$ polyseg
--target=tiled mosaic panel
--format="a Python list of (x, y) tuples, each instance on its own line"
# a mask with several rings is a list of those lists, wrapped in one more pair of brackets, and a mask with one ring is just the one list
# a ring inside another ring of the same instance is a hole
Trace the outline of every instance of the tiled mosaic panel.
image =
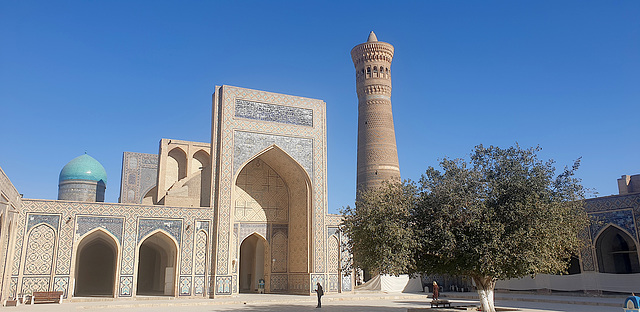
[[(129, 287), (122, 283), (120, 289), (124, 292), (124, 296), (130, 296), (134, 272), (134, 258), (137, 247), (137, 217), (155, 217), (160, 216), (173, 217), (178, 215), (183, 217), (191, 223), (200, 220), (194, 224), (209, 231), (209, 222), (203, 220), (211, 218), (212, 210), (205, 208), (182, 208), (166, 206), (154, 206), (138, 205), (132, 206), (110, 203), (83, 203), (25, 199), (23, 203), (23, 212), (28, 213), (46, 215), (47, 224), (52, 223), (61, 227), (57, 249), (56, 275), (69, 275), (70, 263), (73, 244), (73, 237), (76, 232), (76, 227), (73, 223), (65, 222), (61, 224), (54, 221), (60, 216), (50, 213), (62, 213), (62, 220), (75, 220), (75, 216), (95, 216), (115, 218), (125, 218), (125, 227), (122, 242), (121, 274), (125, 279), (130, 276)], [(25, 231), (29, 220), (23, 214), (18, 221), (16, 244), (16, 250), (22, 250), (22, 245), (28, 245)], [(22, 253), (17, 251), (14, 256), (13, 273), (16, 277), (21, 269)], [(37, 224), (34, 219), (32, 226)]]
[(131, 203), (140, 204), (148, 191), (155, 186), (157, 176), (158, 154), (151, 154), (128, 152), (123, 152), (122, 181), (120, 193), (120, 203)]
[(207, 233), (203, 230), (199, 230), (196, 235), (194, 263), (194, 273), (200, 275), (206, 274), (207, 247)]
[(287, 274), (272, 274), (270, 277), (270, 291), (273, 292), (286, 292), (288, 289), (288, 278)]
[(239, 223), (239, 237), (238, 246), (249, 236), (254, 233), (258, 234), (265, 238), (269, 237), (267, 232), (268, 230), (268, 225), (265, 223), (256, 224), (248, 223)]
[(34, 226), (41, 223), (49, 224), (52, 228), (57, 230), (59, 226), (60, 215), (34, 214), (29, 214), (28, 219), (27, 231), (28, 231)]
[(120, 279), (120, 285), (119, 289), (120, 289), (119, 293), (120, 297), (128, 297), (132, 296), (133, 280), (133, 276), (121, 276)]
[(272, 232), (274, 232), (271, 243), (271, 259), (276, 261), (272, 261), (271, 272), (276, 273), (283, 273), (287, 272), (287, 268), (288, 258), (287, 259), (288, 252), (287, 248), (288, 244), (286, 228), (284, 229), (276, 229)]
[(596, 237), (600, 232), (604, 228), (610, 224), (616, 225), (625, 230), (632, 235), (632, 238), (637, 241), (638, 239), (636, 228), (633, 216), (633, 211), (629, 209), (620, 210), (595, 213), (589, 213), (592, 222), (590, 228), (591, 239), (595, 242), (597, 238)]
[(327, 276), (328, 281), (327, 283), (328, 285), (327, 290), (330, 292), (338, 292), (339, 290), (339, 275), (337, 274), (328, 274), (328, 278)]
[(189, 276), (181, 276), (180, 279), (179, 287), (180, 291), (180, 296), (190, 296), (191, 294), (191, 277)]
[(280, 135), (256, 133), (243, 131), (234, 131), (234, 140), (233, 173), (235, 174), (240, 168), (244, 164), (251, 158), (268, 147), (274, 145), (279, 147), (300, 164), (310, 177), (313, 177), (313, 168), (314, 164), (313, 153), (313, 140), (311, 139), (284, 136)]
[(340, 260), (340, 247), (337, 235), (331, 235), (328, 240), (328, 264), (327, 268), (329, 273), (335, 273), (339, 272)]
[(288, 287), (290, 292), (301, 293), (310, 293), (311, 289), (310, 286), (311, 280), (309, 274), (289, 274), (288, 279)]
[(119, 242), (122, 242), (122, 238), (124, 222), (123, 218), (106, 217), (92, 216), (77, 216), (77, 226), (76, 235), (79, 237), (96, 228), (102, 228), (106, 230), (117, 238)]
[(69, 277), (67, 276), (65, 277), (54, 277), (54, 285), (53, 290), (56, 291), (62, 291), (63, 293), (64, 298), (67, 298), (68, 296)]
[(217, 276), (216, 279), (216, 294), (219, 295), (231, 295), (232, 293), (232, 276)]
[(327, 289), (326, 278), (324, 274), (311, 274), (311, 289), (315, 289), (318, 282), (319, 283), (320, 283), (324, 289)]
[(17, 294), (18, 277), (13, 277), (11, 278), (10, 287), (10, 295), (12, 298), (16, 298)]
[(182, 224), (182, 220), (170, 219), (152, 219), (142, 218), (139, 220), (139, 224), (138, 243), (139, 243), (143, 237), (156, 230), (161, 229), (170, 234), (177, 241), (179, 248), (181, 244)]
[(22, 287), (20, 293), (27, 294), (31, 294), (35, 291), (49, 291), (50, 276), (44, 277), (24, 277), (22, 280)]
[(295, 107), (262, 103), (239, 99), (236, 99), (235, 104), (235, 117), (254, 119), (264, 121), (283, 123), (305, 126), (313, 126), (313, 110)]
[(259, 159), (254, 159), (242, 169), (237, 178), (236, 184), (235, 211), (235, 221), (272, 222), (288, 222), (289, 193), (285, 183), (279, 175), (269, 166), (263, 161)]
[(197, 295), (202, 295), (206, 293), (205, 288), (205, 277), (203, 276), (195, 276), (194, 279), (194, 294)]
[(189, 226), (186, 230), (185, 228), (184, 242), (182, 242), (181, 258), (180, 259), (181, 263), (180, 268), (180, 273), (184, 275), (191, 274), (192, 267), (193, 263), (193, 241), (194, 229)]
[[(315, 261), (315, 270), (324, 271), (324, 240), (323, 236), (324, 228), (324, 214), (326, 198), (325, 182), (322, 176), (326, 173), (324, 156), (326, 152), (324, 137), (326, 127), (324, 117), (325, 105), (323, 101), (227, 86), (223, 86), (216, 90), (213, 110), (218, 117), (214, 118), (214, 138), (221, 150), (212, 150), (212, 154), (220, 160), (220, 171), (215, 173), (220, 184), (217, 190), (218, 196), (214, 202), (219, 210), (217, 217), (219, 221), (216, 251), (216, 274), (225, 275), (229, 269), (229, 242), (231, 235), (229, 226), (231, 214), (228, 207), (232, 207), (230, 197), (234, 171), (229, 168), (234, 164), (233, 157), (234, 153), (233, 136), (234, 129), (241, 129), (256, 133), (277, 133), (284, 136), (313, 138), (313, 160), (316, 164), (310, 174), (314, 188), (314, 194), (312, 206), (314, 210), (313, 218), (316, 249), (314, 253)], [(259, 123), (242, 119), (233, 119), (233, 112), (234, 102), (236, 98), (267, 103), (308, 108), (314, 111), (313, 123), (314, 127), (303, 127), (272, 123)]]
[(27, 241), (27, 246), (25, 256), (27, 262), (24, 268), (24, 275), (39, 275), (50, 274), (53, 265), (54, 257), (53, 259), (56, 236), (55, 231), (48, 224), (41, 224), (34, 227), (29, 233)]
[(596, 270), (595, 266), (595, 262), (594, 255), (593, 255), (591, 247), (583, 248), (580, 254), (580, 258), (582, 266), (582, 271), (594, 271)]
[(342, 291), (352, 291), (352, 288), (351, 275), (347, 276), (342, 276)]

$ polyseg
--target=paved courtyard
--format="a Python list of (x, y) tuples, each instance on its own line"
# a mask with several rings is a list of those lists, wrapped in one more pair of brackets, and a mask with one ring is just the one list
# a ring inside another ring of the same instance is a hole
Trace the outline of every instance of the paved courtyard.
[[(212, 300), (204, 299), (184, 299), (140, 298), (140, 300), (105, 300), (78, 302), (66, 302), (62, 304), (40, 304), (32, 306), (6, 307), (7, 311), (79, 311), (94, 310), (107, 312), (112, 311), (153, 312), (179, 312), (240, 311), (257, 312), (280, 311), (286, 312), (301, 311), (319, 311), (315, 307), (316, 301), (315, 297), (288, 295), (272, 295), (242, 294), (238, 297)], [(581, 297), (505, 294), (496, 294), (496, 306), (512, 311), (531, 312), (557, 312), (561, 311), (606, 312), (620, 311), (624, 298)], [(366, 294), (330, 295), (323, 297), (322, 311), (349, 312), (382, 311), (398, 312), (417, 311), (460, 311), (448, 309), (431, 309), (429, 304), (424, 294), (397, 294), (370, 293)], [(467, 305), (471, 306), (478, 305), (478, 301), (473, 299), (473, 294), (469, 293), (458, 298), (447, 297), (456, 306)]]

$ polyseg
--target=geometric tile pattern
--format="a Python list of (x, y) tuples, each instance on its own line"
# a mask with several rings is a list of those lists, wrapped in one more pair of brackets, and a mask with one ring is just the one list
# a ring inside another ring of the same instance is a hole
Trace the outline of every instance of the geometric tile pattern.
[(55, 230), (47, 224), (41, 224), (31, 229), (28, 239), (27, 248), (25, 256), (28, 262), (24, 269), (24, 275), (36, 275), (51, 274), (51, 270), (54, 258), (54, 247), (56, 239)]
[(216, 279), (216, 294), (221, 295), (230, 295), (232, 294), (231, 289), (232, 291), (232, 276), (217, 276)]
[(330, 292), (338, 292), (339, 290), (339, 275), (337, 274), (328, 274), (328, 284), (327, 291)]
[(128, 297), (132, 296), (133, 278), (133, 276), (121, 276), (120, 279), (120, 285), (119, 290), (120, 288), (119, 295), (121, 297)]
[(327, 259), (328, 263), (328, 267), (327, 271), (330, 273), (338, 273), (340, 265), (340, 247), (337, 235), (333, 235), (328, 238), (328, 255)]
[(247, 118), (265, 121), (284, 123), (313, 127), (313, 110), (301, 108), (255, 102), (240, 99), (236, 99), (235, 106), (235, 117)]
[(302, 166), (310, 177), (313, 177), (313, 156), (312, 152), (314, 143), (312, 139), (301, 138), (271, 134), (266, 134), (243, 131), (234, 131), (234, 175), (238, 171), (243, 164), (252, 157), (269, 146), (276, 145), (288, 154)]
[(46, 276), (47, 277), (24, 277), (22, 280), (22, 288), (20, 293), (27, 294), (31, 294), (35, 291), (49, 291), (49, 287), (50, 277)]
[(625, 230), (637, 241), (638, 238), (636, 229), (634, 223), (633, 213), (632, 209), (624, 209), (620, 210), (594, 213), (589, 214), (590, 218), (592, 222), (590, 228), (591, 239), (596, 242), (596, 236), (602, 229), (610, 224), (616, 225)]
[(352, 291), (351, 284), (351, 275), (345, 276), (344, 275), (340, 278), (342, 278), (342, 290), (343, 292), (347, 292)]
[(203, 230), (199, 230), (196, 235), (195, 252), (195, 268), (194, 273), (197, 275), (202, 275), (206, 274), (207, 245), (207, 233)]
[(286, 292), (288, 289), (288, 275), (286, 274), (272, 274), (270, 278), (270, 291), (273, 292)]
[(128, 152), (124, 152), (123, 157), (122, 180), (120, 192), (120, 203), (131, 203), (140, 204), (148, 191), (156, 185), (157, 172), (158, 168), (158, 154), (152, 154)]
[[(230, 210), (234, 205), (231, 198), (232, 189), (235, 185), (234, 177), (247, 160), (271, 145), (276, 145), (303, 167), (311, 180), (310, 209), (305, 217), (311, 223), (309, 229), (313, 231), (310, 236), (313, 241), (303, 240), (304, 244), (314, 248), (308, 263), (314, 263), (309, 272), (326, 272), (326, 232), (324, 221), (326, 202), (326, 146), (324, 134), (326, 130), (325, 115), (325, 102), (318, 100), (228, 86), (222, 86), (216, 90), (213, 109), (216, 115), (212, 125), (214, 132), (212, 150), (212, 158), (219, 160), (219, 165), (213, 172), (216, 182), (216, 198), (214, 198), (217, 225), (215, 253), (215, 273), (219, 276), (225, 276), (232, 266), (229, 253), (231, 246), (233, 214)], [(264, 122), (259, 120), (235, 117), (234, 109), (237, 99), (271, 105), (279, 105), (312, 110), (312, 126), (300, 126), (286, 122)], [(309, 290), (309, 273), (305, 276), (290, 274), (288, 282), (290, 291), (296, 292)], [(299, 147), (290, 147), (292, 143), (298, 143)], [(238, 234), (238, 241), (242, 241), (242, 235)], [(216, 294), (220, 291), (216, 283)], [(297, 247), (288, 253), (296, 252)]]
[[(271, 243), (271, 258), (273, 259), (271, 268), (271, 272), (276, 273), (283, 273), (287, 272), (287, 254), (288, 256), (287, 247), (287, 234), (286, 229), (279, 229), (272, 231), (274, 232)], [(286, 279), (284, 284), (286, 287)], [(273, 284), (271, 287), (273, 288)]]
[(10, 291), (10, 297), (15, 298), (16, 298), (17, 293), (17, 289), (18, 279), (17, 277), (13, 277), (11, 278)]
[(155, 230), (161, 229), (172, 235), (177, 242), (179, 247), (181, 243), (182, 224), (182, 220), (178, 219), (155, 219), (139, 218), (139, 224), (138, 243), (145, 236)]
[(236, 184), (235, 213), (235, 221), (250, 221), (288, 222), (288, 217), (289, 195), (287, 188), (282, 179), (273, 169), (260, 159), (254, 159), (242, 169), (237, 178)]
[(27, 231), (28, 231), (34, 226), (41, 223), (49, 224), (52, 228), (57, 230), (59, 225), (60, 215), (54, 215), (34, 214), (30, 214), (28, 220)]
[(191, 295), (191, 276), (181, 276), (180, 279), (179, 287), (180, 291), (180, 296), (187, 296)]
[(106, 230), (115, 236), (121, 243), (122, 239), (123, 228), (124, 222), (124, 218), (103, 217), (93, 216), (77, 216), (77, 220), (76, 222), (77, 226), (76, 235), (80, 237), (86, 233), (96, 228), (102, 228)]
[(68, 296), (69, 277), (67, 276), (65, 277), (56, 277), (54, 278), (54, 282), (53, 291), (62, 291), (63, 293), (64, 298), (67, 298)]
[(205, 277), (203, 276), (196, 276), (194, 279), (194, 294), (199, 295), (205, 294), (204, 284), (205, 280)]

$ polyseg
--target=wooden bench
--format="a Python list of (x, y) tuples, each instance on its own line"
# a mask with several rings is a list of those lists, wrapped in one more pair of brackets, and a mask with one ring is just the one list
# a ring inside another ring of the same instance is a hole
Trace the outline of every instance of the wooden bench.
[(447, 300), (437, 299), (439, 300), (432, 300), (431, 303), (431, 307), (432, 309), (435, 305), (436, 309), (438, 307), (451, 307), (451, 305), (449, 301)]
[(39, 303), (57, 303), (61, 304), (63, 300), (63, 294), (65, 294), (61, 291), (57, 291), (41, 292), (34, 291), (30, 299), (30, 304)]

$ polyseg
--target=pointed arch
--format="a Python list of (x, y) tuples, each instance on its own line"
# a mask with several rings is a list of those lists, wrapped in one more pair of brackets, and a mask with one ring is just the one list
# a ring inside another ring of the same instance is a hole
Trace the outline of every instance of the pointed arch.
[(166, 173), (164, 189), (166, 190), (170, 189), (173, 184), (187, 176), (187, 163), (186, 152), (180, 147), (175, 147), (169, 151), (166, 163)]
[[(258, 159), (270, 167), (282, 180), (288, 191), (288, 219), (277, 222), (291, 224), (288, 228), (288, 249), (287, 263), (288, 272), (293, 273), (309, 273), (310, 263), (309, 259), (313, 242), (311, 238), (311, 234), (312, 202), (311, 197), (313, 193), (312, 185), (310, 177), (306, 170), (291, 156), (278, 146), (274, 144), (266, 148), (246, 161), (238, 172), (234, 177), (234, 185), (236, 185), (232, 197), (234, 201), (239, 198), (241, 192), (238, 188), (238, 181), (240, 174), (248, 164)], [(268, 223), (275, 221), (266, 217), (266, 220), (251, 220), (254, 221), (265, 221)]]
[(140, 241), (137, 248), (138, 252), (136, 287), (136, 294), (141, 295), (153, 295), (176, 296), (176, 280), (177, 266), (179, 262), (178, 256), (179, 246), (175, 238), (164, 230), (156, 229), (145, 236)]
[(48, 275), (52, 273), (54, 259), (55, 247), (57, 239), (56, 229), (46, 223), (40, 223), (33, 226), (29, 231), (27, 237), (27, 244), (25, 254), (25, 264), (22, 272), (26, 275)]
[(261, 279), (266, 281), (265, 274), (268, 274), (268, 270), (269, 264), (267, 260), (267, 253), (268, 247), (267, 240), (261, 235), (255, 232), (243, 239), (240, 245), (239, 277), (239, 290), (242, 292), (257, 292), (258, 288), (258, 284)]
[(96, 228), (81, 236), (78, 241), (75, 251), (75, 268), (74, 275), (75, 279), (74, 290), (74, 296), (99, 296), (114, 297), (117, 292), (117, 278), (121, 246), (117, 238), (112, 234), (102, 228)]
[(627, 231), (614, 224), (609, 224), (598, 234), (595, 245), (599, 271), (603, 273), (640, 273), (640, 263), (638, 255), (638, 250), (637, 243)]
[(193, 174), (193, 173), (197, 173), (202, 170), (206, 167), (208, 167), (210, 162), (210, 157), (209, 153), (202, 149), (199, 150), (193, 154), (190, 173)]

